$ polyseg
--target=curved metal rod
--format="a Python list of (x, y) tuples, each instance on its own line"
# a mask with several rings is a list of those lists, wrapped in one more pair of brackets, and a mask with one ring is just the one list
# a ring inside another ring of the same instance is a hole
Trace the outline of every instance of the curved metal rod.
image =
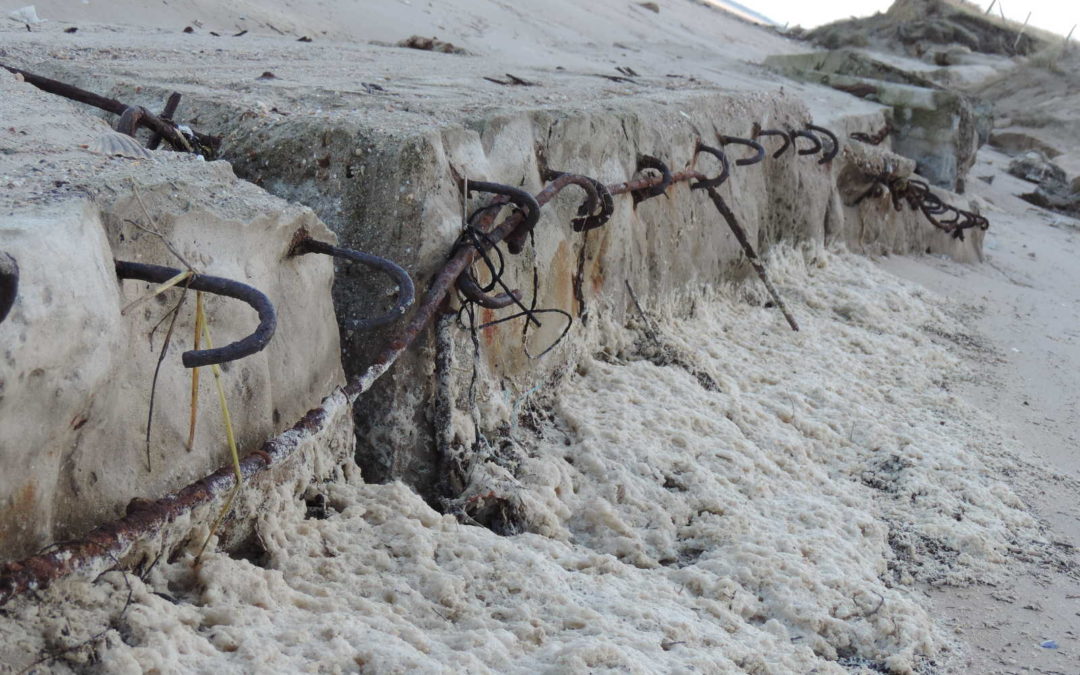
[[(276, 314), (272, 304), (266, 295), (251, 286), (232, 280), (214, 276), (194, 274), (186, 285), (189, 289), (227, 296), (244, 301), (258, 312), (259, 325), (251, 335), (225, 346), (213, 349), (187, 351), (182, 354), (183, 366), (192, 368), (230, 362), (261, 351), (268, 344), (276, 329)], [(163, 283), (180, 274), (182, 270), (161, 266), (115, 260), (116, 274), (121, 279), (133, 279), (155, 283)]]
[(662, 161), (655, 157), (647, 155), (639, 155), (637, 159), (636, 173), (640, 173), (644, 170), (649, 169), (655, 170), (661, 174), (662, 181), (658, 184), (645, 189), (633, 191), (631, 194), (635, 205), (652, 198), (663, 195), (673, 181), (673, 177), (671, 171)]
[(762, 129), (757, 131), (756, 137), (767, 136), (779, 136), (782, 138), (783, 142), (782, 146), (772, 154), (772, 158), (779, 158), (791, 145), (792, 141), (788, 133), (782, 130), (776, 129)]
[(0, 251), (0, 324), (4, 321), (14, 304), (17, 296), (19, 277), (19, 268), (15, 258), (5, 252)]
[(690, 189), (715, 189), (724, 183), (730, 175), (730, 168), (725, 154), (720, 150), (703, 144), (699, 142), (695, 150), (695, 156), (700, 153), (704, 152), (712, 155), (720, 161), (722, 168), (721, 173), (716, 177), (711, 179), (707, 178), (701, 178), (698, 182), (691, 185)]
[(525, 212), (524, 220), (504, 239), (511, 254), (518, 254), (523, 250), (525, 241), (539, 220), (540, 207), (534, 196), (527, 191), (507, 185), (491, 182), (485, 182), (468, 180), (464, 183), (466, 192), (478, 191), (501, 195), (506, 197), (520, 209)]
[[(574, 232), (580, 232), (590, 230), (603, 225), (609, 220), (614, 210), (614, 203), (610, 194), (602, 183), (595, 179), (587, 176), (567, 173), (548, 169), (542, 172), (542, 178), (546, 181), (552, 181), (544, 188), (553, 196), (569, 185), (576, 185), (586, 191), (586, 199), (578, 209), (578, 218), (573, 218), (571, 222)], [(594, 215), (597, 206), (601, 207), (600, 212)]]
[(734, 162), (738, 166), (747, 166), (755, 164), (763, 160), (765, 156), (765, 149), (761, 144), (753, 140), (730, 136), (722, 135), (720, 137), (722, 145), (731, 144), (737, 144), (746, 146), (755, 150), (754, 156), (738, 159)]
[[(812, 132), (805, 130), (795, 130), (790, 133), (792, 141), (793, 147), (795, 147), (798, 155), (811, 155), (816, 154), (822, 150), (822, 145), (820, 140)], [(811, 141), (814, 145), (812, 148), (798, 149), (795, 139), (800, 137), (805, 138)]]
[(572, 227), (575, 232), (586, 232), (600, 227), (606, 224), (614, 213), (614, 202), (613, 197), (606, 185), (594, 178), (587, 178), (593, 185), (597, 193), (600, 207), (599, 213), (571, 220)]
[(415, 287), (411, 278), (403, 268), (387, 259), (360, 251), (336, 246), (307, 237), (300, 241), (293, 249), (294, 254), (318, 253), (357, 262), (382, 272), (394, 280), (398, 287), (397, 299), (393, 308), (378, 316), (368, 319), (348, 319), (343, 322), (348, 329), (355, 330), (369, 330), (392, 322), (404, 315), (415, 300)]
[(893, 130), (891, 123), (886, 122), (885, 126), (877, 132), (873, 134), (869, 134), (862, 132), (856, 132), (849, 135), (851, 139), (875, 146), (881, 144)]
[(502, 293), (493, 296), (486, 293), (476, 280), (471, 270), (467, 269), (457, 278), (456, 285), (459, 291), (470, 301), (488, 309), (501, 309), (516, 304), (521, 301), (522, 295), (520, 290), (515, 289), (508, 293)]
[(840, 149), (839, 141), (836, 135), (831, 131), (823, 127), (808, 123), (807, 128), (809, 131), (821, 133), (827, 137), (831, 142), (832, 146), (819, 161), (819, 164), (824, 164), (832, 161), (836, 156)]
[(134, 137), (136, 132), (144, 117), (146, 109), (141, 106), (129, 106), (122, 113), (116, 125), (116, 131), (129, 136)]

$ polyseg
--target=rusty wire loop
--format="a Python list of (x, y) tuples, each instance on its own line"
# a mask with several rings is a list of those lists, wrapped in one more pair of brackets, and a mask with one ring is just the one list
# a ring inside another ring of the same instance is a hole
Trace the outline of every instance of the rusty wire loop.
[(717, 176), (713, 178), (708, 178), (703, 175), (696, 175), (698, 182), (691, 184), (690, 189), (694, 190), (701, 189), (710, 189), (717, 188), (725, 182), (730, 174), (730, 169), (727, 157), (721, 150), (706, 145), (699, 142), (696, 147), (695, 152), (695, 156), (703, 152), (712, 155), (718, 159), (721, 165), (721, 173)]
[[(252, 287), (236, 281), (210, 275), (196, 274), (185, 285), (190, 289), (230, 297), (244, 301), (258, 312), (259, 325), (253, 333), (242, 339), (219, 348), (184, 352), (182, 356), (183, 365), (188, 369), (233, 361), (261, 351), (268, 344), (276, 329), (276, 314), (272, 303), (263, 293)], [(164, 283), (180, 274), (182, 270), (161, 266), (115, 260), (115, 267), (118, 278), (139, 280), (154, 283)]]
[(893, 207), (897, 211), (901, 211), (905, 203), (910, 209), (918, 211), (936, 228), (950, 234), (957, 239), (964, 241), (964, 230), (975, 228), (985, 231), (989, 228), (989, 220), (982, 215), (947, 204), (932, 192), (928, 184), (918, 179), (894, 177), (886, 173), (873, 177), (874, 183), (853, 202), (852, 207), (869, 198), (879, 198), (888, 190)]
[(783, 142), (780, 148), (773, 152), (772, 158), (778, 158), (783, 155), (791, 145), (792, 141), (788, 133), (782, 130), (776, 129), (765, 129), (755, 128), (755, 138), (766, 136), (779, 136)]
[[(476, 279), (471, 266), (465, 269), (458, 278), (455, 285), (464, 297), (468, 301), (489, 309), (501, 309), (515, 304), (521, 305), (522, 293), (516, 289), (506, 289), (498, 295), (488, 295), (491, 291), (503, 284), (502, 279), (505, 268), (505, 261), (501, 251), (482, 230), (476, 227), (474, 222), (479, 215), (484, 213), (484, 209), (479, 209), (470, 216), (467, 227), (462, 236), (462, 242), (467, 241), (478, 253), (481, 260), (487, 268), (491, 279), (488, 284), (481, 286)], [(530, 320), (540, 324), (534, 317), (530, 316)], [(492, 251), (495, 255), (494, 259), (489, 255)]]
[[(822, 142), (813, 133), (804, 129), (802, 130), (794, 130), (790, 132), (793, 147), (795, 148), (798, 155), (812, 155), (816, 154), (822, 150)], [(813, 147), (807, 148), (799, 149), (796, 140), (799, 137), (808, 139), (813, 143)]]
[(754, 140), (731, 136), (720, 135), (721, 145), (733, 144), (737, 144), (746, 146), (752, 148), (756, 153), (752, 156), (735, 160), (736, 166), (747, 166), (755, 164), (763, 160), (765, 156), (765, 150), (763, 146)]
[(821, 134), (830, 140), (831, 146), (824, 154), (818, 163), (823, 164), (830, 162), (834, 159), (839, 152), (840, 148), (839, 140), (835, 134), (828, 129), (811, 123), (807, 125), (807, 130)]
[[(522, 311), (515, 316), (525, 315), (528, 320), (526, 324), (542, 325), (533, 309), (523, 305), (521, 292), (510, 288), (502, 278), (505, 268), (503, 256), (498, 247), (498, 240), (488, 234), (485, 225), (495, 217), (506, 201), (496, 201), (473, 212), (467, 220), (467, 224), (452, 254), (452, 258), (460, 247), (471, 247), (481, 259), (488, 270), (491, 281), (485, 286), (480, 286), (467, 265), (453, 282), (466, 300), (494, 310), (516, 304)], [(539, 218), (539, 204), (534, 196), (523, 190), (511, 186), (488, 182), (466, 181), (464, 188), (469, 191), (487, 192), (508, 199), (520, 208), (503, 221), (503, 225), (513, 222), (502, 237), (511, 253), (520, 253)], [(565, 175), (556, 180), (564, 187), (570, 184), (569, 175)], [(495, 296), (487, 295), (498, 286), (503, 292)], [(490, 256), (489, 251), (495, 251), (495, 260)]]
[(397, 295), (394, 307), (381, 315), (371, 318), (350, 318), (343, 321), (346, 328), (357, 331), (366, 331), (392, 322), (402, 317), (415, 301), (415, 286), (409, 274), (401, 267), (390, 260), (361, 251), (336, 246), (306, 237), (293, 246), (292, 254), (298, 255), (316, 253), (356, 262), (383, 273), (392, 279), (397, 286)]
[(14, 305), (17, 296), (19, 280), (19, 269), (16, 259), (8, 253), (0, 251), (0, 324), (4, 321)]
[(632, 191), (631, 195), (635, 206), (649, 199), (663, 195), (672, 183), (672, 174), (669, 168), (658, 158), (648, 155), (639, 155), (637, 159), (636, 172), (641, 173), (646, 170), (653, 170), (659, 173), (662, 180), (657, 184), (650, 187)]

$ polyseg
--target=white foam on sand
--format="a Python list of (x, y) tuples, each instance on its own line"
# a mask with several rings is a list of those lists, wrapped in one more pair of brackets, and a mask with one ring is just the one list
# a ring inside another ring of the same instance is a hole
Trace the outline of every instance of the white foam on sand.
[(504, 537), (437, 513), (403, 485), (327, 485), (331, 518), (305, 519), (305, 503), (282, 493), (282, 508), (260, 515), (259, 533), (269, 555), (265, 567), (211, 552), (195, 570), (189, 557), (156, 564), (145, 582), (111, 572), (95, 582), (68, 580), (47, 592), (63, 602), (17, 604), (0, 623), (0, 636), (25, 643), (29, 662), (42, 647), (55, 649), (104, 631), (94, 647), (64, 654), (72, 661), (98, 658), (105, 671), (328, 672), (659, 672), (848, 672), (861, 666), (930, 673), (951, 647), (911, 584), (990, 581), (1012, 553), (1032, 554), (1045, 545), (1037, 525), (1001, 478), (1012, 462), (990, 420), (949, 391), (973, 366), (951, 354), (941, 338), (963, 334), (940, 298), (883, 272), (868, 260), (839, 251), (774, 252), (769, 269), (803, 328), (793, 334), (753, 280), (698, 298), (693, 318), (661, 321), (657, 343), (638, 330), (607, 325), (607, 351), (585, 361), (556, 391), (538, 394), (527, 424), (514, 425), (511, 438), (473, 469), (470, 494), (510, 506), (525, 533)]

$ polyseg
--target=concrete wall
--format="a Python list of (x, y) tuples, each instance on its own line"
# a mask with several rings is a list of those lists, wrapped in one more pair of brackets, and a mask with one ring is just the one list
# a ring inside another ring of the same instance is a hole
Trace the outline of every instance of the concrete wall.
[[(582, 105), (570, 110), (516, 110), (410, 131), (379, 129), (358, 119), (323, 127), (318, 119), (232, 123), (226, 148), (239, 173), (281, 195), (311, 205), (347, 245), (389, 257), (408, 267), (421, 291), (447, 258), (460, 231), (463, 206), (455, 175), (519, 185), (535, 193), (541, 189), (538, 154), (550, 168), (584, 174), (612, 184), (633, 177), (637, 154), (655, 154), (676, 171), (689, 166), (697, 140), (718, 145), (717, 133), (748, 136), (753, 123), (784, 128), (803, 126), (813, 116), (800, 100), (788, 95), (696, 93), (659, 101), (645, 97), (624, 105)], [(706, 286), (753, 275), (737, 243), (709, 200), (683, 183), (635, 208), (630, 196), (616, 197), (616, 213), (607, 226), (585, 238), (568, 226), (582, 197), (571, 187), (543, 210), (533, 247), (508, 259), (507, 280), (530, 296), (534, 266), (540, 278), (537, 307), (564, 309), (576, 318), (568, 343), (545, 360), (529, 360), (523, 348), (520, 319), (481, 332), (485, 396), (510, 398), (573, 367), (577, 355), (594, 351), (604, 339), (595, 322), (582, 321), (572, 282), (584, 246), (585, 307), (609, 321), (625, 322), (631, 312), (626, 281), (647, 307), (665, 306)], [(736, 167), (721, 191), (762, 253), (777, 243), (841, 241), (867, 253), (946, 252), (965, 260), (977, 258), (978, 236), (962, 243), (940, 234), (915, 213), (894, 211), (889, 200), (869, 200), (852, 209), (843, 205), (852, 199), (837, 188), (837, 177), (851, 167), (861, 177), (890, 167), (906, 175), (914, 164), (889, 152), (849, 148), (829, 166), (790, 153), (751, 167)], [(430, 497), (442, 476), (432, 431), (432, 340), (430, 331), (357, 405), (358, 457), (367, 480), (403, 479)], [(339, 317), (374, 315), (387, 305), (386, 281), (366, 273), (358, 275), (339, 269), (334, 295)], [(342, 355), (347, 374), (362, 371), (394, 327), (370, 334), (343, 334)], [(851, 131), (875, 131), (884, 123), (880, 113), (816, 117), (845, 139)], [(554, 341), (564, 322), (553, 318), (528, 337), (533, 354)], [(495, 428), (510, 409), (491, 401), (489, 423)], [(199, 117), (225, 122), (227, 115), (210, 102)], [(466, 331), (455, 331), (459, 355), (472, 353)], [(512, 313), (481, 310), (481, 322)], [(699, 168), (711, 174), (716, 167), (703, 155)], [(313, 154), (309, 142), (320, 138)]]
[[(6, 557), (17, 557), (54, 538), (72, 536), (121, 511), (131, 496), (157, 497), (226, 462), (209, 373), (205, 373), (197, 451), (186, 453), (188, 373), (178, 366), (179, 344), (192, 334), (191, 314), (183, 314), (159, 383), (149, 472), (142, 438), (149, 385), (156, 359), (145, 336), (169, 306), (153, 300), (127, 317), (118, 310), (147, 285), (115, 282), (110, 271), (111, 257), (175, 264), (157, 239), (125, 224), (146, 220), (136, 190), (160, 228), (192, 262), (206, 271), (247, 281), (270, 295), (280, 310), (279, 332), (268, 351), (235, 364), (226, 374), (241, 445), (246, 450), (289, 425), (343, 379), (362, 370), (396, 326), (365, 334), (343, 333), (339, 347), (329, 304), (330, 262), (310, 257), (282, 258), (300, 226), (325, 239), (323, 220), (345, 245), (388, 257), (408, 267), (422, 293), (461, 232), (462, 202), (455, 175), (523, 186), (536, 193), (541, 187), (538, 154), (554, 169), (577, 172), (612, 184), (632, 177), (638, 154), (656, 155), (676, 171), (690, 166), (696, 141), (718, 144), (718, 134), (749, 135), (754, 121), (766, 127), (800, 127), (810, 120), (832, 127), (842, 139), (853, 131), (876, 131), (883, 121), (879, 110), (846, 115), (807, 109), (799, 97), (777, 93), (718, 93), (682, 90), (620, 100), (490, 112), (460, 120), (395, 126), (375, 123), (363, 114), (248, 116), (221, 97), (187, 96), (184, 111), (225, 136), (226, 156), (240, 176), (280, 197), (309, 206), (318, 216), (234, 178), (227, 166), (172, 158), (149, 164), (111, 158), (89, 172), (83, 196), (47, 210), (35, 207), (5, 220), (9, 252), (29, 261), (25, 295), (0, 331), (17, 337), (18, 347), (8, 351), (0, 416), (5, 466), (18, 467), (0, 488)], [(538, 307), (564, 309), (576, 318), (568, 341), (540, 362), (524, 356), (520, 320), (482, 331), (480, 389), (486, 429), (493, 434), (509, 418), (513, 400), (539, 383), (552, 383), (605, 341), (604, 327), (631, 319), (627, 281), (646, 307), (689, 307), (702, 288), (751, 275), (740, 248), (709, 200), (684, 183), (635, 208), (629, 196), (617, 197), (615, 215), (605, 227), (585, 237), (569, 229), (581, 195), (572, 187), (544, 209), (533, 247), (508, 260), (507, 281), (531, 296), (533, 268), (539, 272)], [(871, 161), (848, 148), (830, 166), (790, 153), (751, 167), (736, 167), (721, 191), (762, 254), (778, 243), (843, 241), (868, 252), (940, 251), (974, 259), (979, 239), (960, 243), (938, 234), (916, 214), (895, 211), (881, 200), (849, 208), (837, 177), (904, 166), (901, 159), (886, 152)], [(433, 435), (433, 350), (430, 330), (356, 406), (357, 458), (367, 480), (402, 479), (435, 500), (442, 475)], [(387, 307), (395, 289), (377, 274), (338, 265), (332, 299), (339, 318), (375, 315)], [(210, 303), (212, 327), (221, 341), (245, 335), (254, 326), (246, 308), (216, 301)], [(68, 262), (48, 273), (48, 246), (57, 240), (45, 227), (69, 230)], [(528, 337), (534, 354), (550, 343), (563, 326), (556, 318)], [(65, 299), (63, 321), (45, 323), (46, 294)], [(573, 290), (579, 260), (583, 261), (585, 320)], [(472, 354), (469, 334), (455, 331), (459, 354)], [(164, 98), (165, 88), (142, 87), (145, 100)], [(454, 376), (463, 392), (470, 372), (463, 366)], [(713, 174), (713, 161), (703, 157), (698, 168)], [(52, 422), (28, 427), (20, 421), (31, 417)]]
[[(159, 498), (230, 461), (210, 369), (202, 369), (198, 430), (191, 451), (185, 448), (189, 429), (190, 371), (181, 366), (180, 353), (192, 347), (194, 294), (184, 304), (158, 378), (148, 466), (145, 433), (151, 383), (167, 321), (149, 339), (153, 328), (181, 297), (175, 290), (121, 314), (121, 308), (147, 291), (149, 284), (116, 279), (113, 259), (180, 266), (159, 238), (132, 225), (156, 228), (196, 269), (250, 284), (267, 294), (278, 310), (278, 329), (266, 350), (224, 367), (225, 390), (241, 453), (249, 451), (292, 424), (343, 380), (338, 353), (338, 335), (329, 294), (333, 263), (319, 256), (285, 257), (294, 234), (300, 227), (325, 240), (333, 237), (309, 208), (288, 204), (235, 177), (226, 162), (207, 163), (173, 155), (150, 161), (95, 155), (82, 148), (110, 131), (73, 106), (61, 118), (37, 119), (46, 95), (4, 76), (0, 82), (10, 126), (27, 131), (4, 157), (2, 172), (19, 186), (8, 191), (0, 224), (0, 247), (18, 260), (21, 271), (18, 299), (0, 329), (0, 534), (0, 561), (22, 557), (53, 541), (76, 537), (103, 521), (121, 515), (132, 497)], [(207, 311), (216, 347), (246, 336), (256, 326), (255, 312), (239, 301), (208, 296)], [(47, 105), (64, 110), (66, 104), (50, 98)]]

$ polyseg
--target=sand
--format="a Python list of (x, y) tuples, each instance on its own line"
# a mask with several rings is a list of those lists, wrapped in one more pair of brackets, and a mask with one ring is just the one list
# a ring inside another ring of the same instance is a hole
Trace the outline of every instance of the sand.
[(660, 321), (662, 351), (696, 363), (699, 377), (677, 364), (660, 366), (656, 344), (639, 329), (608, 325), (612, 348), (583, 365), (567, 385), (521, 405), (525, 421), (474, 475), (476, 499), (506, 499), (518, 511), (523, 532), (505, 537), (436, 513), (403, 485), (325, 485), (330, 517), (308, 519), (305, 502), (282, 494), (282, 507), (259, 518), (258, 533), (266, 552), (250, 561), (215, 552), (194, 568), (190, 554), (155, 566), (143, 578), (117, 573), (59, 584), (45, 595), (64, 602), (19, 604), (3, 623), (4, 640), (29, 654), (73, 645), (104, 630), (93, 646), (64, 653), (63, 665), (94, 657), (105, 672), (198, 670), (273, 671), (469, 672), (848, 672), (837, 663), (912, 672), (937, 672), (961, 647), (932, 615), (920, 586), (1004, 580), (1013, 556), (1056, 562), (1058, 550), (1003, 477), (1016, 471), (1012, 444), (994, 432), (995, 421), (956, 395), (961, 382), (976, 379), (975, 364), (953, 353), (964, 332), (952, 303), (842, 250), (778, 251), (770, 268), (804, 327), (798, 335), (783, 329), (755, 286), (732, 286), (700, 301), (693, 319)]

